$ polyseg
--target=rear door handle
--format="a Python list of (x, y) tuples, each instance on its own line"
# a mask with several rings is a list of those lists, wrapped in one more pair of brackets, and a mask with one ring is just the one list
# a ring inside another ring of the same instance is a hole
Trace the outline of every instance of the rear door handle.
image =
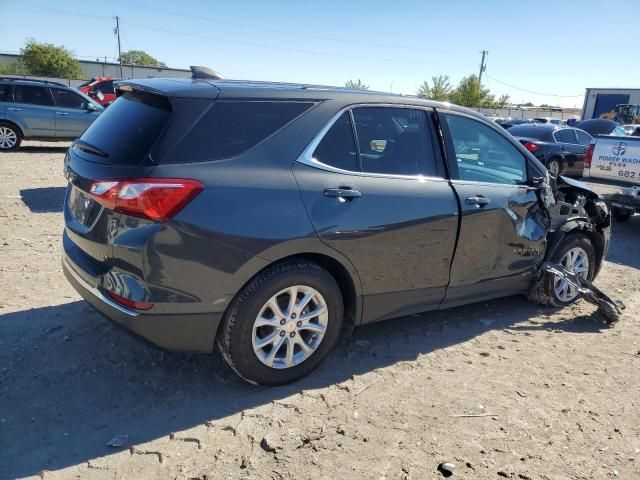
[(479, 207), (484, 206), (490, 203), (490, 199), (481, 195), (476, 195), (478, 196), (472, 196), (465, 199), (465, 203), (471, 205), (475, 205)]
[(68, 112), (56, 112), (57, 115), (64, 116), (68, 115)]
[(349, 187), (342, 187), (340, 188), (328, 188), (323, 191), (324, 195), (328, 197), (333, 197), (340, 198), (346, 200), (350, 200), (354, 198), (361, 197), (362, 193)]

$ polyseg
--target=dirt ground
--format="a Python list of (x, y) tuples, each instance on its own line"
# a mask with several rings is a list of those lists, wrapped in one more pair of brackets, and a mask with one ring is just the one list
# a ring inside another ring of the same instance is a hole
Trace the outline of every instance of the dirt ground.
[[(66, 282), (60, 269), (59, 246), (65, 180), (62, 175), (64, 146), (33, 143), (18, 152), (0, 156), (0, 477), (108, 479), (304, 479), (308, 478), (367, 479), (432, 479), (444, 477), (436, 468), (445, 461), (455, 464), (453, 478), (571, 479), (640, 478), (640, 215), (625, 224), (615, 224), (611, 249), (597, 285), (627, 303), (626, 315), (611, 327), (594, 315), (594, 307), (583, 302), (559, 311), (539, 308), (518, 297), (384, 322), (358, 329), (352, 338), (344, 339), (317, 372), (294, 385), (268, 389), (247, 385), (232, 373), (217, 353), (207, 357), (163, 353), (130, 337), (89, 308)], [(128, 437), (121, 447), (108, 447), (104, 444), (120, 434)]]

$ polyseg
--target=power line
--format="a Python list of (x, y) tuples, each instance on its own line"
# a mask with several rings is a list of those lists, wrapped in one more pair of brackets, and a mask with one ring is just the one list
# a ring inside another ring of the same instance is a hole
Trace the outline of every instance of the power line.
[(264, 27), (222, 20), (214, 18), (188, 14), (180, 12), (167, 10), (155, 7), (145, 6), (131, 3), (120, 0), (108, 0), (108, 1), (135, 8), (144, 9), (173, 16), (178, 16), (186, 18), (204, 21), (232, 26), (259, 31), (291, 36), (337, 42), (396, 49), (400, 49), (418, 51), (427, 51), (427, 49), (403, 45), (388, 44), (333, 37), (319, 35), (301, 32), (295, 32)]
[(488, 74), (486, 74), (487, 77), (496, 82), (503, 85), (514, 89), (532, 94), (543, 96), (553, 97), (566, 98), (571, 98), (582, 97), (585, 95), (561, 95), (557, 94), (545, 93), (535, 91), (521, 88), (511, 84), (504, 82), (493, 77)]

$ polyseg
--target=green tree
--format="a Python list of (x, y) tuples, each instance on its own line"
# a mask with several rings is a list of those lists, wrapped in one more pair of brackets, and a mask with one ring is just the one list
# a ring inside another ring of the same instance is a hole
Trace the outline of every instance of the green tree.
[(471, 107), (482, 107), (493, 108), (496, 104), (494, 96), (490, 94), (489, 89), (482, 87), (476, 75), (472, 75), (463, 78), (455, 89), (450, 93), (450, 100), (454, 103), (462, 106)]
[(128, 50), (130, 51), (123, 52), (121, 56), (123, 64), (128, 65), (142, 66), (161, 67), (168, 67), (165, 63), (158, 60), (147, 53), (141, 50)]
[(27, 74), (36, 76), (40, 76), (73, 79), (83, 79), (84, 75), (77, 60), (73, 56), (71, 52), (62, 46), (58, 46), (48, 43), (39, 43), (32, 39), (28, 39), (24, 47), (20, 52), (20, 61)]
[(503, 95), (502, 95), (498, 98), (497, 103), (498, 108), (503, 109), (509, 101), (510, 99), (509, 95), (505, 94)]
[(447, 101), (452, 91), (449, 76), (447, 75), (432, 76), (432, 82), (431, 87), (427, 81), (425, 81), (419, 86), (417, 93), (417, 97), (441, 101)]
[(350, 89), (361, 90), (368, 90), (369, 86), (365, 84), (359, 79), (357, 79), (357, 81), (350, 80), (345, 83), (345, 87)]
[(0, 75), (30, 75), (20, 58), (18, 58), (15, 62), (9, 63), (0, 62)]

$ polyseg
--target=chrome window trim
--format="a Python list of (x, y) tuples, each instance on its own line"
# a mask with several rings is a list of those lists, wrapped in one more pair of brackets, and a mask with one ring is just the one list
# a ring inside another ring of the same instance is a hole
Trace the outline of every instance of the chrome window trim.
[(401, 108), (417, 110), (421, 110), (427, 112), (435, 112), (435, 108), (431, 107), (406, 104), (382, 103), (364, 103), (362, 104), (354, 104), (343, 108), (335, 114), (312, 140), (297, 158), (296, 162), (315, 168), (335, 173), (364, 177), (382, 178), (412, 180), (425, 181), (439, 181), (444, 182), (449, 181), (442, 177), (437, 177), (422, 175), (412, 175), (386, 174), (370, 172), (344, 170), (321, 162), (313, 158), (313, 154), (329, 130), (342, 115), (346, 112), (351, 112), (354, 108), (368, 107)]

